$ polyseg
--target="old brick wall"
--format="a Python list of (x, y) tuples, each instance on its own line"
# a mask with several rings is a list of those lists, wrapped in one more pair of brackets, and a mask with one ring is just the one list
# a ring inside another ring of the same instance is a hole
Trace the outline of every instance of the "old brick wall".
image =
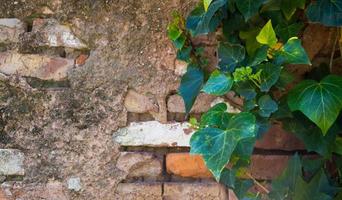
[[(180, 78), (186, 67), (184, 63), (175, 60), (175, 51), (166, 36), (166, 27), (170, 20), (171, 12), (176, 9), (187, 14), (196, 1), (174, 0), (163, 1), (123, 0), (17, 0), (0, 2), (0, 199), (8, 200), (21, 199), (26, 200), (45, 199), (49, 200), (90, 199), (108, 200), (117, 199), (166, 199), (170, 200), (189, 199), (211, 199), (215, 200), (228, 199), (231, 193), (225, 188), (215, 182), (200, 157), (189, 155), (189, 140), (193, 132), (185, 121), (184, 106), (182, 100), (176, 93)], [(270, 180), (281, 173), (293, 152), (305, 148), (291, 133), (285, 133), (279, 124), (274, 124), (262, 140), (257, 143), (249, 172), (266, 185)], [(323, 28), (317, 25), (306, 26), (303, 38), (305, 47), (313, 61), (321, 61), (330, 54), (332, 30)], [(198, 117), (215, 103), (225, 101), (231, 104), (230, 112), (237, 112), (236, 108), (241, 102), (230, 94), (223, 99), (201, 94), (192, 110), (191, 116)], [(195, 39), (194, 44), (206, 44), (211, 67), (215, 67), (217, 60), (215, 56), (215, 35)], [(308, 66), (290, 66), (298, 75), (298, 80), (307, 70)]]

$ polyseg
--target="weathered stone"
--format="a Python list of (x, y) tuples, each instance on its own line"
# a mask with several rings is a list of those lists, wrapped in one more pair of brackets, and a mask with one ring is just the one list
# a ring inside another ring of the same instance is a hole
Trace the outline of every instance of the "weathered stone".
[(115, 142), (123, 146), (153, 146), (157, 147), (165, 146), (165, 147), (169, 146), (188, 147), (189, 145), (190, 138), (193, 132), (189, 127), (189, 123), (173, 123), (163, 124), (157, 121), (149, 121), (147, 122), (131, 123), (128, 127), (122, 128), (113, 134), (113, 138)]
[[(195, 155), (191, 155), (188, 153), (171, 153), (173, 154), (168, 154), (166, 162), (167, 162), (167, 172), (179, 176), (185, 177), (202, 178), (206, 178), (210, 177), (210, 171), (206, 167), (204, 161), (199, 161), (203, 158)], [(251, 164), (248, 171), (255, 179), (269, 180), (273, 179), (280, 175), (287, 165), (288, 159), (289, 161), (290, 156), (280, 155), (252, 155), (251, 160)], [(186, 160), (190, 164), (188, 165), (186, 164)], [(247, 178), (249, 177), (245, 176)]]
[(12, 149), (0, 149), (0, 175), (10, 176), (14, 175), (18, 175), (23, 176), (24, 174), (23, 161), (24, 163), (24, 154), (18, 150)]
[(186, 72), (187, 70), (187, 66), (188, 64), (186, 62), (178, 60), (176, 60), (175, 63), (175, 74), (179, 76), (183, 76)]
[(138, 93), (137, 92), (133, 90), (129, 90), (125, 98), (124, 104), (128, 112), (139, 113), (146, 113), (151, 111), (158, 112), (158, 106), (153, 103), (148, 97)]
[(53, 80), (61, 80), (66, 78), (68, 72), (72, 69), (74, 65), (74, 61), (70, 59), (61, 58), (57, 57), (56, 58), (52, 57), (30, 54), (23, 54), (8, 52), (0, 53), (0, 72), (8, 75), (12, 75), (17, 74), (21, 76), (25, 76), (34, 77), (41, 79), (48, 80), (52, 79)]
[(303, 143), (297, 138), (294, 135), (283, 130), (280, 124), (274, 124), (270, 129), (269, 131), (265, 133), (262, 139), (257, 141), (255, 145), (256, 148), (264, 149), (283, 150), (292, 151), (297, 150), (301, 150), (305, 149), (305, 147)]
[[(196, 100), (192, 109), (191, 108), (191, 113), (203, 113), (209, 110), (211, 106), (211, 102), (217, 97), (209, 95), (202, 93), (200, 94), (199, 94)], [(168, 110), (169, 112), (178, 113), (185, 113), (185, 109), (184, 102), (181, 96), (177, 95), (173, 95), (169, 97), (167, 103)]]
[(18, 182), (6, 182), (1, 185), (1, 188), (4, 192), (4, 196), (9, 200), (15, 199), (26, 200), (44, 199), (49, 200), (69, 200), (69, 199), (66, 193), (63, 188), (63, 184), (59, 182), (55, 181), (51, 181), (46, 184), (25, 184)]
[(62, 25), (55, 19), (50, 18), (48, 19), (36, 19), (33, 21), (32, 32), (34, 33), (38, 33), (40, 37), (40, 41), (36, 41), (38, 46), (60, 47), (64, 47), (78, 49), (86, 49), (87, 45), (83, 43), (80, 39), (76, 37), (69, 27), (66, 25)]
[(212, 177), (212, 175), (209, 171), (205, 165), (204, 161), (200, 155), (195, 155), (191, 156), (190, 157), (188, 153), (171, 153), (166, 155), (166, 168), (168, 173), (183, 177), (204, 178)]
[(121, 152), (117, 161), (116, 166), (117, 168), (126, 173), (128, 178), (135, 177), (142, 177), (151, 179), (155, 179), (161, 176), (162, 172), (162, 160), (151, 153), (145, 153), (125, 152)]
[(24, 32), (25, 32), (25, 24), (21, 21), (19, 19), (13, 18), (4, 18), (0, 19), (0, 43), (9, 43), (13, 42), (15, 43), (19, 41), (19, 35)]
[(179, 199), (186, 200), (200, 199), (211, 200), (227, 200), (228, 198), (227, 192), (225, 188), (217, 183), (213, 182), (190, 183), (179, 183), (175, 182), (173, 183), (165, 183), (164, 186), (164, 190), (163, 199), (166, 200), (181, 200)]
[(79, 191), (82, 189), (81, 183), (81, 179), (78, 177), (71, 177), (73, 178), (69, 178), (68, 181), (68, 189), (71, 190), (78, 192)]
[(116, 193), (114, 197), (115, 200), (162, 200), (162, 185), (158, 183), (120, 183), (117, 188)]

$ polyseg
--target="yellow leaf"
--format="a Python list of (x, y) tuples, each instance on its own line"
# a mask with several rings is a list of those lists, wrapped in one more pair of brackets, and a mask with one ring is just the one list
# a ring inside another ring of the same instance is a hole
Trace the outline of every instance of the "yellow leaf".
[(213, 1), (211, 0), (203, 0), (204, 7), (205, 11), (207, 11), (209, 7), (211, 2)]

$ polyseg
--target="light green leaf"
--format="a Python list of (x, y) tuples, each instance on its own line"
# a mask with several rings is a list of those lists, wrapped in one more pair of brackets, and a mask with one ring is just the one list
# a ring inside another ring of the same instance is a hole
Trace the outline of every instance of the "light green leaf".
[(306, 14), (311, 22), (318, 22), (323, 24), (327, 26), (342, 26), (342, 1), (340, 0), (315, 0), (317, 1), (312, 1), (312, 3), (308, 6)]
[(245, 51), (244, 47), (238, 44), (231, 44), (227, 42), (221, 42), (219, 45), (218, 49), (219, 65), (220, 69), (224, 71), (228, 71), (233, 72), (238, 63), (242, 61), (245, 57)]
[(281, 0), (281, 9), (284, 15), (287, 20), (290, 20), (293, 15), (296, 12), (297, 8), (304, 9), (305, 7), (306, 0)]
[(288, 64), (307, 64), (311, 65), (310, 59), (309, 58), (304, 48), (302, 47), (301, 42), (298, 38), (294, 37), (291, 37), (287, 42), (280, 50), (276, 52), (275, 57), (275, 63), (280, 64), (280, 65), (285, 63)]
[(257, 41), (261, 44), (263, 44), (267, 45), (271, 47), (275, 45), (276, 44), (278, 40), (277, 40), (275, 32), (272, 26), (272, 23), (270, 19), (266, 24), (261, 30), (257, 37), (256, 36)]
[(179, 92), (183, 99), (185, 104), (186, 112), (187, 113), (189, 113), (195, 100), (198, 95), (203, 84), (204, 78), (203, 72), (197, 67), (192, 64), (190, 64), (187, 69), (187, 72), (183, 75), (179, 89)]
[(219, 96), (223, 95), (228, 92), (231, 88), (233, 84), (232, 76), (224, 74), (217, 70), (211, 74), (211, 75), (209, 79), (202, 89), (202, 91), (208, 94), (216, 95)]
[(203, 3), (205, 11), (208, 11), (209, 6), (213, 0), (203, 0)]
[(306, 80), (302, 82), (289, 92), (288, 98), (288, 102), (289, 106), (292, 111), (298, 110), (302, 112), (319, 127), (320, 127), (324, 135), (326, 134), (331, 126), (337, 118), (342, 107), (342, 78), (338, 76), (334, 75), (330, 75), (326, 77), (320, 82), (318, 82), (311, 80)]
[(266, 0), (240, 0), (235, 2), (239, 11), (244, 15), (245, 21), (248, 21), (251, 17), (255, 16), (258, 13), (259, 9), (261, 6), (265, 1)]
[(263, 92), (268, 92), (271, 88), (278, 80), (280, 76), (281, 71), (281, 67), (279, 65), (275, 65), (269, 62), (264, 64), (259, 65), (258, 70), (261, 70), (261, 79), (260, 90)]
[(278, 104), (268, 95), (263, 95), (263, 96), (259, 98), (258, 102), (259, 108), (259, 112), (258, 112), (261, 117), (270, 117), (271, 114), (278, 110)]
[(255, 131), (256, 127), (255, 122), (255, 117), (250, 113), (245, 113), (244, 112), (237, 114), (230, 114), (230, 118), (226, 120), (227, 126), (224, 130), (216, 128), (205, 128), (200, 130), (193, 134), (190, 141), (191, 150), (190, 152), (194, 154), (201, 154), (203, 157), (208, 168), (212, 173), (216, 179), (216, 180), (220, 180), (221, 173), (228, 163), (233, 152), (235, 148), (239, 141), (246, 138), (255, 137)]

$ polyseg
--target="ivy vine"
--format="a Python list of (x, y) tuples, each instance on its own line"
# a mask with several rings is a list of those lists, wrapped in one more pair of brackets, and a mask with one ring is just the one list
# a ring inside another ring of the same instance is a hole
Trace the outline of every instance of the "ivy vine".
[[(342, 27), (342, 0), (317, 0), (313, 1), (301, 0), (201, 0), (185, 20), (177, 11), (173, 15), (173, 20), (168, 27), (168, 35), (177, 50), (177, 58), (188, 63), (187, 71), (182, 77), (179, 92), (185, 103), (186, 112), (189, 113), (199, 93), (202, 92), (221, 97), (232, 92), (244, 101), (239, 113), (228, 113), (226, 103), (219, 103), (202, 115), (200, 122), (191, 117), (190, 122), (196, 130), (190, 141), (191, 153), (201, 155), (216, 180), (233, 189), (238, 199), (315, 200), (342, 199), (342, 136), (338, 133), (342, 133), (342, 77), (329, 73), (320, 73), (310, 77), (310, 74), (288, 91), (288, 85), (293, 84), (294, 76), (286, 69), (289, 64), (311, 65), (310, 60), (298, 36), (307, 22), (318, 23), (328, 26)], [(247, 169), (249, 165), (255, 142), (260, 139), (274, 121), (281, 121), (284, 128), (302, 140), (308, 152), (314, 152), (318, 155), (316, 159), (308, 159), (297, 154), (290, 160), (287, 168), (280, 177), (272, 181), (272, 191), (267, 189), (250, 175)], [(203, 53), (205, 46), (193, 45), (193, 37), (216, 32), (218, 64), (215, 70), (208, 69), (208, 60)], [(265, 194), (251, 193), (249, 189), (255, 183), (265, 190)], [(279, 99), (275, 94), (278, 90), (287, 93)]]

